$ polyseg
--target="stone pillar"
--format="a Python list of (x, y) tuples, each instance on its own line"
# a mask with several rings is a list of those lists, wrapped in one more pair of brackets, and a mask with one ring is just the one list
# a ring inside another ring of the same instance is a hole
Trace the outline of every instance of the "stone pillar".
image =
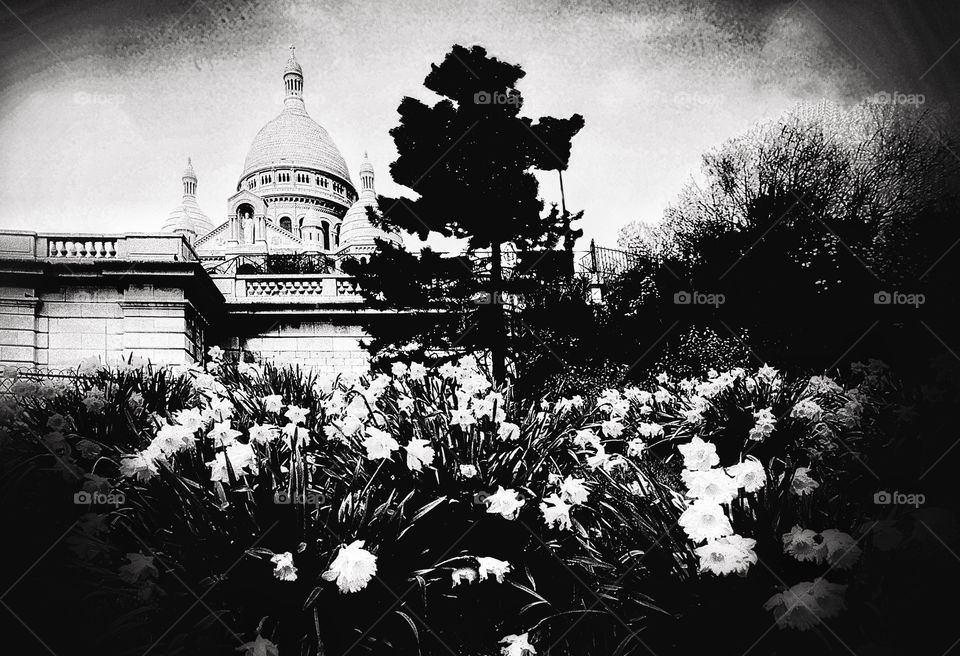
[(4, 292), (26, 292), (20, 297), (0, 297), (0, 363), (20, 367), (33, 368), (40, 364), (45, 364), (45, 357), (38, 357), (38, 350), (42, 350), (45, 356), (47, 344), (46, 326), (41, 325), (37, 317), (37, 309), (39, 302), (33, 295), (33, 290), (21, 290), (17, 288), (4, 288)]
[(239, 218), (237, 214), (229, 216), (228, 237), (228, 244), (239, 244)]

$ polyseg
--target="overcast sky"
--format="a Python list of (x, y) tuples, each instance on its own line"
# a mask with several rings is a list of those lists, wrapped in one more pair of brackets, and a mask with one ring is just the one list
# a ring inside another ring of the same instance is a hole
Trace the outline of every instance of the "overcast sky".
[[(878, 91), (923, 94), (931, 107), (954, 101), (960, 65), (960, 30), (955, 8), (946, 12), (931, 3), (875, 0), (832, 2), (685, 1), (568, 3), (473, 0), (466, 2), (364, 2), (170, 0), (166, 2), (119, 0), (0, 0), (0, 227), (44, 231), (157, 231), (181, 195), (180, 175), (189, 154), (199, 177), (198, 202), (216, 224), (222, 220), (255, 133), (282, 109), (282, 69), (292, 42), (305, 73), (305, 97), (309, 114), (329, 131), (355, 174), (365, 149), (378, 171), (378, 191), (390, 195), (402, 192), (388, 177), (387, 166), (397, 155), (387, 131), (397, 123), (396, 107), (406, 94), (432, 102), (421, 81), (452, 44), (483, 45), (493, 56), (520, 64), (528, 73), (521, 84), (527, 116), (584, 114), (587, 127), (576, 137), (565, 183), (569, 208), (585, 210), (585, 235), (612, 246), (618, 228), (631, 220), (655, 221), (699, 166), (700, 154), (762, 120), (776, 117), (802, 101), (855, 102)], [(542, 195), (548, 202), (559, 198), (555, 174), (542, 178)]]

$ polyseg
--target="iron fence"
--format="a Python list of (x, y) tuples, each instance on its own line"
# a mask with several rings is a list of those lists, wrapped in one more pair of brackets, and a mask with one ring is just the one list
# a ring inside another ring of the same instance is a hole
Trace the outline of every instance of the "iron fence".
[(0, 376), (0, 396), (13, 396), (14, 385), (19, 381), (28, 380), (38, 384), (55, 381), (74, 382), (80, 382), (93, 379), (91, 377), (80, 373), (78, 369), (43, 369), (32, 367), (7, 367)]
[(297, 253), (293, 254), (239, 255), (222, 260), (209, 260), (204, 265), (205, 270), (210, 274), (228, 275), (233, 274), (319, 274), (333, 273), (335, 269), (334, 260), (325, 254), (317, 253)]

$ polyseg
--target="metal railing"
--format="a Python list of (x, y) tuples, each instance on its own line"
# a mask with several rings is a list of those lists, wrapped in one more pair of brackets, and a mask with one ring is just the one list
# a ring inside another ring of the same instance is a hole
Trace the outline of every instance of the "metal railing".
[(325, 254), (315, 253), (239, 255), (222, 260), (208, 261), (204, 263), (205, 270), (212, 275), (253, 275), (276, 274), (326, 274), (335, 272), (334, 260)]
[(92, 377), (80, 373), (78, 369), (41, 369), (33, 367), (19, 367), (11, 369), (9, 366), (0, 377), (0, 397), (15, 395), (14, 388), (18, 381), (29, 381), (39, 385), (45, 382), (61, 381), (74, 383), (93, 379)]

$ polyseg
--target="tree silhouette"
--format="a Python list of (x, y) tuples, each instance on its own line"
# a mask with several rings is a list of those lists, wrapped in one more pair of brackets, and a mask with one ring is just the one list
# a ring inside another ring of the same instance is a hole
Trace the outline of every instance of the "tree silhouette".
[[(385, 322), (374, 328), (375, 349), (415, 341), (424, 348), (485, 347), (491, 350), (494, 376), (499, 381), (505, 377), (507, 344), (504, 304), (510, 305), (510, 284), (503, 269), (503, 248), (506, 243), (519, 252), (553, 248), (562, 238), (569, 253), (581, 231), (569, 228), (580, 216), (553, 207), (545, 213), (534, 170), (564, 170), (568, 164), (572, 138), (584, 126), (583, 117), (531, 119), (520, 115), (524, 101), (516, 86), (525, 73), (519, 66), (490, 57), (482, 47), (466, 48), (456, 44), (440, 63), (433, 65), (423, 84), (442, 99), (431, 106), (408, 96), (399, 104), (400, 123), (390, 131), (400, 156), (389, 166), (393, 180), (415, 192), (417, 198), (380, 198), (381, 216), (370, 211), (371, 222), (389, 229), (406, 231), (425, 239), (432, 234), (464, 239), (474, 258), (443, 258), (426, 250), (419, 258), (403, 254), (383, 242), (367, 264), (348, 263), (344, 269), (357, 277), (362, 291), (374, 306), (406, 310), (407, 326), (434, 326), (424, 334), (398, 328), (398, 322)], [(397, 282), (401, 262), (404, 276), (411, 276), (411, 282)]]

